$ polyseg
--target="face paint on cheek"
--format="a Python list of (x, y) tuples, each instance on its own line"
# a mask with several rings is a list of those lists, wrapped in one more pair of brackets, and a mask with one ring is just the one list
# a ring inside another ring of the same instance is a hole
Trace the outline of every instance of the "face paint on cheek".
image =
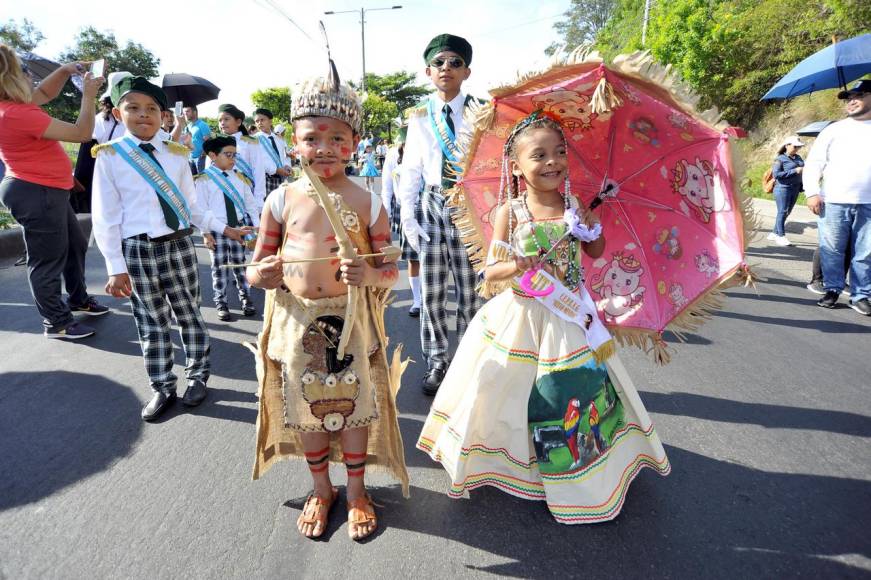
[(350, 150), (348, 147), (344, 146), (343, 145), (340, 149), (340, 151), (344, 156), (349, 157), (350, 155)]

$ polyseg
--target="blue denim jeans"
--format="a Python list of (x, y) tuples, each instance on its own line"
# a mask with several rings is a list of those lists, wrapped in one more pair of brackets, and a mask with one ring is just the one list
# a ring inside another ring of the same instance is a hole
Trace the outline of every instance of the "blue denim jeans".
[(800, 192), (799, 187), (793, 187), (776, 184), (773, 192), (776, 203), (777, 211), (774, 227), (774, 233), (779, 236), (785, 235), (785, 223), (787, 218), (794, 208)]
[(823, 285), (826, 290), (840, 291), (844, 289), (845, 272), (844, 255), (848, 248), (852, 249), (853, 255), (850, 265), (850, 278), (851, 298), (854, 302), (864, 298), (871, 298), (871, 204), (842, 204), (825, 202), (818, 221), (820, 241), (820, 256), (823, 275)]

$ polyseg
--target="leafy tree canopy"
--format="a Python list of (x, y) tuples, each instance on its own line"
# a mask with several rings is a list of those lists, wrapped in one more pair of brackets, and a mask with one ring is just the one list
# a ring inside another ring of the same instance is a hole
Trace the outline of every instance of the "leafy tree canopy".
[(553, 43), (545, 50), (546, 54), (551, 55), (564, 48), (567, 52), (585, 43), (591, 43), (595, 41), (598, 33), (607, 24), (613, 13), (617, 2), (616, 0), (572, 0), (569, 8), (564, 14), (564, 19), (554, 23), (554, 29), (562, 40)]
[(34, 26), (32, 22), (25, 18), (20, 26), (12, 18), (4, 24), (0, 24), (0, 42), (4, 43), (13, 48), (14, 50), (24, 52), (30, 52), (44, 40), (44, 35)]
[(283, 123), (287, 124), (290, 118), (290, 106), (291, 92), (289, 87), (271, 87), (273, 88), (260, 89), (251, 94), (251, 99), (256, 108), (265, 108), (270, 110), (274, 114), (273, 122), (273, 126), (279, 123)]

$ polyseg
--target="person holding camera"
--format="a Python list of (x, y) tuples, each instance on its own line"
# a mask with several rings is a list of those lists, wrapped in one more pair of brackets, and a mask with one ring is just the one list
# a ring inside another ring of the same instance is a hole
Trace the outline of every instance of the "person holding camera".
[[(44, 334), (47, 338), (78, 339), (93, 335), (94, 329), (73, 319), (74, 312), (96, 317), (109, 311), (88, 294), (83, 273), (88, 242), (82, 231), (69, 200), (73, 181), (71, 163), (59, 141), (83, 143), (91, 139), (94, 126), (96, 96), (104, 78), (85, 72), (89, 62), (72, 62), (59, 67), (34, 88), (28, 68), (8, 45), (0, 44), (0, 155), (8, 168), (0, 187), (0, 199), (22, 227), (27, 255), (28, 278), (37, 309), (43, 318)], [(83, 75), (82, 100), (78, 118), (75, 124), (52, 118), (39, 107), (55, 99), (72, 75)], [(62, 298), (61, 277), (69, 296), (67, 303)]]

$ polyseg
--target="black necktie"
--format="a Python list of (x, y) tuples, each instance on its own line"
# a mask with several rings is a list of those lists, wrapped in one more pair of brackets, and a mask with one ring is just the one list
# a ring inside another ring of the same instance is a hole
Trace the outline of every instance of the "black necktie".
[[(449, 170), (449, 162), (447, 156), (443, 154), (442, 165), (442, 187), (445, 188), (453, 186), (453, 177)], [(450, 129), (451, 134), (455, 134), (455, 130), (453, 120), (451, 115), (452, 111), (450, 105), (445, 104), (442, 110), (447, 127)]]
[(272, 147), (276, 154), (278, 159), (279, 159), (280, 161), (281, 157), (276, 144), (272, 135), (270, 135), (269, 138), (270, 144), (271, 142)]
[[(177, 231), (179, 228), (179, 222), (178, 217), (169, 202), (165, 200), (161, 194), (155, 190), (158, 196), (161, 208), (163, 212), (166, 224), (171, 229)], [(158, 166), (162, 168), (162, 166), (154, 154), (155, 147), (151, 144), (146, 142), (139, 143), (139, 146)]]
[[(234, 228), (239, 225), (238, 219), (234, 203), (226, 193), (223, 194), (224, 199), (227, 217), (227, 225)], [(227, 178), (229, 184), (229, 176), (227, 172), (222, 171), (223, 176)]]

